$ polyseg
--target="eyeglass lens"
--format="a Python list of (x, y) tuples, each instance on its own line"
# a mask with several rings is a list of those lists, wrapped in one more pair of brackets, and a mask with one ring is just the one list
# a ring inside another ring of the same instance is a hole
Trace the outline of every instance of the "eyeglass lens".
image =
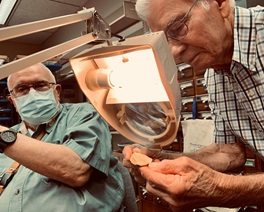
[(168, 30), (167, 33), (167, 37), (178, 40), (184, 39), (183, 38), (187, 35), (188, 31), (188, 26), (186, 24), (179, 21), (176, 22), (172, 25), (171, 26)]
[(189, 31), (188, 25), (186, 24), (186, 20), (187, 20), (189, 15), (193, 8), (199, 0), (195, 0), (191, 7), (190, 8), (180, 21), (176, 19), (174, 20), (168, 25), (166, 30), (165, 31), (167, 38), (170, 38), (176, 40), (180, 40), (184, 38), (185, 38)]
[(16, 96), (21, 96), (26, 94), (29, 93), (31, 87), (32, 87), (37, 91), (48, 91), (46, 90), (50, 89), (51, 85), (55, 84), (56, 83), (52, 83), (45, 81), (40, 81), (30, 84), (22, 84), (18, 85), (12, 90)]

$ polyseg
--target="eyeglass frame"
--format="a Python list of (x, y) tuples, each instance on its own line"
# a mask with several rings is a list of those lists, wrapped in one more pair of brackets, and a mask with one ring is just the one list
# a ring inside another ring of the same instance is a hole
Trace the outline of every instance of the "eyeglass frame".
[[(12, 94), (16, 97), (20, 97), (25, 95), (29, 93), (31, 88), (32, 88), (38, 92), (45, 91), (49, 90), (50, 89), (52, 85), (56, 85), (56, 83), (54, 82), (49, 82), (45, 80), (40, 80), (42, 81), (32, 82), (34, 83), (24, 84), (22, 83), (17, 85), (12, 89), (8, 92), (10, 92), (10, 94)], [(20, 86), (26, 86), (28, 87), (28, 91), (22, 95), (16, 95), (16, 92), (14, 90), (18, 87)], [(35, 86), (39, 83), (46, 83), (46, 84), (48, 87), (48, 89), (44, 90), (39, 90), (34, 87)]]
[[(172, 39), (173, 40), (179, 41), (185, 38), (187, 35), (189, 31), (189, 28), (187, 24), (186, 23), (188, 17), (193, 8), (199, 0), (195, 0), (193, 4), (192, 4), (190, 8), (186, 13), (181, 20), (178, 20), (177, 17), (175, 18), (171, 21), (170, 22), (166, 27), (164, 30), (167, 40), (168, 40), (168, 38)], [(167, 34), (168, 32), (175, 23), (177, 23), (177, 22), (181, 23), (180, 27), (177, 29), (182, 30), (182, 27), (186, 27), (186, 31), (185, 35), (182, 36), (182, 38), (178, 39), (171, 36)]]

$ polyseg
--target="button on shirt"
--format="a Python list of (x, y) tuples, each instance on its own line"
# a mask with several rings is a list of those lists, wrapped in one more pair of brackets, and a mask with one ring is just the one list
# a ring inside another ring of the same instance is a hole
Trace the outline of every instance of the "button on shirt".
[(234, 49), (231, 67), (229, 71), (223, 70), (207, 70), (205, 75), (206, 83), (209, 95), (209, 103), (213, 117), (215, 121), (215, 142), (220, 143), (232, 143), (241, 141), (247, 144), (259, 154), (263, 159), (264, 153), (264, 8), (260, 6), (248, 9), (236, 7), (235, 11), (234, 34)]
[[(64, 184), (32, 171), (21, 165), (18, 171), (13, 178), (2, 194), (0, 200), (0, 211), (7, 212), (16, 212), (20, 211), (31, 212), (80, 212), (97, 211), (107, 212), (118, 211), (122, 201), (124, 193), (124, 187), (122, 177), (117, 167), (117, 160), (111, 153), (111, 135), (106, 123), (89, 103), (82, 103), (78, 104), (62, 104), (62, 109), (52, 126), (46, 126), (46, 133), (41, 141), (64, 145), (76, 152), (80, 157), (95, 169), (91, 179), (85, 186), (78, 188), (73, 188)], [(6, 157), (4, 154), (0, 154), (0, 177), (13, 162), (10, 158)], [(18, 131), (21, 126), (20, 124), (12, 128)]]

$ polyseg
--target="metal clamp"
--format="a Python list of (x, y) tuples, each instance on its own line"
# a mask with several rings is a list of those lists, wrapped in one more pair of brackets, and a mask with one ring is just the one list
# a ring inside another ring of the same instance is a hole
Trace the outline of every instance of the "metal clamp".
[(9, 183), (13, 177), (14, 176), (14, 172), (6, 172), (3, 176), (0, 181), (0, 185), (3, 185), (1, 186), (6, 187)]

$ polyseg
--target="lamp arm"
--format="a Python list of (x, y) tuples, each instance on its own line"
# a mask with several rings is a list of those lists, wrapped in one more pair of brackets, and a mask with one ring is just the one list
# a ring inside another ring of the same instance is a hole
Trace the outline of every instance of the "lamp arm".
[(100, 16), (95, 10), (94, 7), (90, 9), (85, 9), (81, 11), (77, 14), (48, 19), (40, 21), (8, 27), (0, 29), (0, 41), (18, 37), (29, 34), (42, 31), (60, 26), (64, 26), (86, 20), (87, 28), (87, 34), (81, 36), (76, 38), (46, 49), (22, 58), (18, 60), (0, 66), (0, 80), (18, 71), (28, 67), (37, 63), (43, 62), (49, 59), (62, 54), (68, 52), (81, 46), (98, 40), (101, 41), (106, 41), (110, 44), (111, 34), (110, 27)]
[(2, 79), (20, 70), (24, 69), (37, 63), (43, 62), (58, 55), (59, 55), (74, 49), (88, 43), (96, 40), (96, 39), (91, 32), (89, 34), (76, 38), (58, 45), (52, 47), (19, 59), (1, 66), (0, 67), (0, 79)]
[(92, 18), (94, 13), (95, 13), (95, 8), (90, 8), (92, 9), (86, 9), (81, 11), (76, 14), (69, 15), (58, 17), (43, 20), (12, 26), (7, 27), (3, 28), (0, 29), (0, 41), (6, 40), (26, 35), (46, 30), (75, 23)]

